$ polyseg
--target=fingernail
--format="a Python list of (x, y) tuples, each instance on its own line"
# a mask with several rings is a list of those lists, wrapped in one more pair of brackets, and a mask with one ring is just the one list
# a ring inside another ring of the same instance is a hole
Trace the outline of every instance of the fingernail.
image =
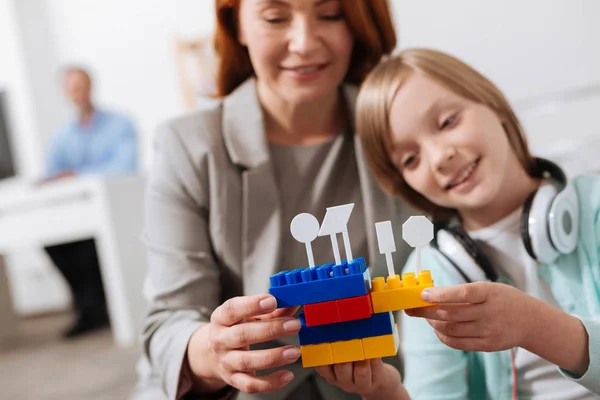
[(260, 301), (259, 305), (262, 310), (264, 311), (268, 311), (274, 309), (276, 306), (276, 301), (273, 297), (269, 297)]
[(298, 319), (294, 319), (292, 320), (286, 321), (283, 325), (284, 330), (290, 332), (297, 331), (301, 328), (301, 324), (299, 320)]
[(422, 291), (421, 296), (422, 300), (429, 302), (431, 297), (430, 289), (427, 288)]
[(288, 360), (296, 360), (300, 355), (300, 351), (296, 348), (289, 348), (283, 351), (283, 357)]
[(294, 377), (293, 373), (292, 373), (288, 371), (281, 376), (280, 380), (282, 384), (286, 384), (291, 381)]

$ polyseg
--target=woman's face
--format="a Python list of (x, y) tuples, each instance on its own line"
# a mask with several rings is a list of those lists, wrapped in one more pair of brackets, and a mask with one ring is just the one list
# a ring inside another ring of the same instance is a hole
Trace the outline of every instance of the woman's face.
[(343, 80), (348, 70), (353, 46), (353, 37), (346, 22), (342, 5), (340, 0), (242, 0), (240, 11), (240, 26), (239, 41), (248, 48), (251, 61), (261, 90), (265, 90), (291, 104), (299, 104), (312, 102), (333, 93)]
[(516, 175), (518, 161), (511, 147), (499, 116), (487, 106), (467, 100), (420, 73), (414, 73), (400, 88), (393, 101), (390, 112), (390, 127), (393, 145), (392, 160), (410, 186), (434, 204), (463, 212), (483, 209), (502, 196), (503, 190), (510, 190), (512, 180)]

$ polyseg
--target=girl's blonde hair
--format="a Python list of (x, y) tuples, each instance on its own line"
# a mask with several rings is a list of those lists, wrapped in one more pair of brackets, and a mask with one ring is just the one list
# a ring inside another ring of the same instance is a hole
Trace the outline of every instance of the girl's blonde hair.
[(530, 176), (541, 176), (529, 150), (523, 129), (511, 106), (500, 90), (488, 79), (465, 63), (443, 52), (427, 49), (408, 49), (386, 59), (379, 63), (367, 77), (361, 88), (357, 101), (357, 131), (363, 146), (367, 161), (381, 187), (389, 194), (399, 196), (416, 208), (426, 213), (436, 221), (443, 221), (454, 215), (456, 211), (437, 206), (409, 186), (391, 160), (392, 144), (390, 130), (390, 109), (396, 93), (413, 74), (420, 73), (435, 81), (454, 93), (468, 100), (487, 106), (496, 113), (502, 121), (510, 144), (520, 163)]

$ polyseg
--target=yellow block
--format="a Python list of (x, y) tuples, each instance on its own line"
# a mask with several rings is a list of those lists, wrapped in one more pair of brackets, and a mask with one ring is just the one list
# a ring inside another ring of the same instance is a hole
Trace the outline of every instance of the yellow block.
[(425, 307), (433, 305), (432, 303), (426, 302), (421, 299), (421, 293), (425, 288), (434, 286), (429, 269), (419, 273), (418, 280), (414, 273), (405, 273), (401, 282), (399, 276), (388, 277), (386, 282), (383, 277), (377, 277), (372, 280), (372, 289), (371, 296), (374, 313), (378, 313), (408, 309), (412, 308)]
[(333, 363), (341, 363), (358, 361), (365, 360), (363, 348), (363, 344), (362, 339), (354, 339), (356, 340), (340, 341), (331, 343), (331, 347), (333, 352)]
[(387, 357), (396, 355), (399, 344), (399, 334), (395, 325), (393, 334), (364, 338), (362, 339), (363, 343), (363, 348), (365, 359), (369, 359)]
[(303, 368), (312, 367), (326, 365), (330, 365), (334, 363), (332, 348), (331, 343), (323, 343), (322, 344), (308, 345), (300, 346), (301, 352)]

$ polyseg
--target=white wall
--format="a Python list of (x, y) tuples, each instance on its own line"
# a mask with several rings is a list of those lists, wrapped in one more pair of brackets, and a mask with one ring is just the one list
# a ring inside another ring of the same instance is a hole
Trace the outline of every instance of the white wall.
[[(21, 41), (21, 46), (23, 57), (23, 68), (29, 83), (33, 110), (38, 127), (36, 139), (39, 134), (43, 138), (48, 137), (55, 133), (64, 122), (67, 115), (67, 106), (63, 99), (61, 83), (57, 71), (59, 67), (53, 32), (49, 23), (47, 12), (47, 8), (50, 3), (37, 0), (19, 0), (14, 2)], [(42, 151), (45, 157), (46, 142), (37, 138)]]
[(600, 109), (600, 93), (549, 108), (532, 107), (528, 99), (600, 83), (600, 25), (597, 20), (600, 13), (600, 2), (596, 0), (558, 0), (550, 2), (546, 0), (505, 0), (492, 2), (476, 0), (420, 0), (392, 0), (398, 25), (399, 47), (430, 47), (446, 51), (468, 62), (495, 82), (513, 103), (527, 130), (532, 147), (544, 151), (551, 140), (581, 140), (600, 136), (594, 117), (588, 110)]
[(214, 0), (178, 0), (171, 2), (160, 0), (50, 0), (48, 10), (50, 23), (55, 38), (59, 63), (82, 63), (90, 67), (95, 77), (97, 102), (101, 105), (126, 112), (134, 118), (143, 139), (142, 145), (146, 159), (144, 165), (149, 162), (150, 139), (159, 121), (185, 110), (175, 66), (172, 40), (176, 37), (190, 38), (211, 33), (215, 26), (213, 16)]
[[(546, 0), (506, 0), (494, 2), (482, 2), (478, 0), (392, 0), (398, 28), (400, 48), (419, 46), (439, 48), (463, 58), (494, 80), (514, 103), (529, 130), (530, 141), (535, 148), (544, 148), (549, 138), (560, 139), (564, 133), (543, 122), (554, 118), (577, 121), (573, 131), (577, 137), (589, 136), (589, 121), (568, 117), (570, 113), (547, 115), (548, 111), (520, 110), (519, 105), (532, 96), (543, 95), (600, 82), (600, 52), (595, 41), (600, 35), (600, 25), (594, 19), (600, 12), (600, 2), (593, 0), (557, 0), (550, 5)], [(121, 109), (135, 117), (143, 137), (144, 154), (150, 155), (150, 138), (157, 124), (162, 120), (184, 110), (176, 72), (171, 39), (177, 36), (190, 37), (208, 34), (214, 29), (213, 0), (178, 0), (172, 3), (161, 0), (131, 0), (124, 2), (113, 0), (50, 0), (48, 4), (48, 14), (60, 63), (75, 61), (89, 65), (96, 72), (98, 100), (101, 104)], [(600, 102), (599, 95), (594, 101)]]

